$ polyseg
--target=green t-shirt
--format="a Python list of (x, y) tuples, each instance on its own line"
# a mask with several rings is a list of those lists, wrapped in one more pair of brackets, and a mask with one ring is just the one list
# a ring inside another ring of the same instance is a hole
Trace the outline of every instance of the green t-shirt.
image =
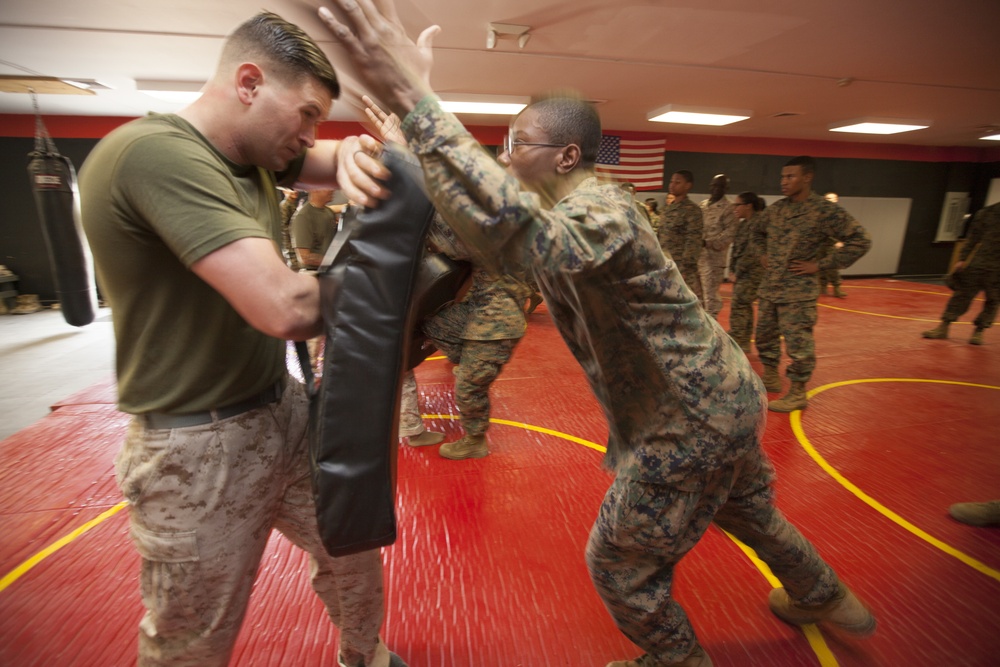
[[(220, 294), (190, 270), (191, 264), (231, 242), (252, 236), (274, 239), (276, 253), (280, 254), (280, 223), (275, 175), (265, 169), (238, 165), (225, 158), (200, 133), (178, 115), (151, 115), (114, 130), (95, 147), (80, 171), (81, 219), (94, 255), (98, 281), (111, 306), (116, 337), (119, 408), (128, 413), (163, 412), (179, 414), (202, 411), (239, 402), (275, 383), (285, 371), (285, 343), (251, 327)], [(286, 176), (296, 177), (302, 161), (295, 161)]]
[[(294, 248), (308, 248), (310, 252), (321, 256), (325, 254), (336, 233), (336, 215), (328, 206), (317, 207), (308, 202), (298, 209), (291, 221), (291, 231)], [(306, 268), (317, 268), (315, 265)]]

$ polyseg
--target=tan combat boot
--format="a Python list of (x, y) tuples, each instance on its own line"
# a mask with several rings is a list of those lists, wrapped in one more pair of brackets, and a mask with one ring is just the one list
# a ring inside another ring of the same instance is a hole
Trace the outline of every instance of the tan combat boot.
[(771, 611), (784, 622), (797, 626), (821, 623), (829, 623), (851, 633), (864, 637), (870, 636), (876, 630), (876, 619), (870, 611), (844, 584), (840, 583), (836, 594), (828, 601), (820, 605), (810, 606), (803, 605), (792, 600), (784, 588), (773, 589), (769, 595), (768, 601)]
[(949, 506), (949, 514), (955, 519), (963, 523), (974, 526), (1000, 526), (1000, 500), (994, 501), (959, 503)]
[(407, 437), (408, 446), (415, 447), (429, 446), (438, 444), (444, 440), (444, 435), (443, 433), (426, 430), (417, 435)]
[(837, 298), (842, 298), (840, 299), (846, 298), (847, 294), (844, 291), (843, 292), (839, 286), (835, 286), (833, 292), (833, 296)]
[(487, 456), (489, 452), (485, 440), (485, 436), (475, 436), (467, 434), (458, 440), (442, 445), (439, 450), (440, 456), (453, 460), (460, 460), (470, 458), (481, 458)]
[(763, 381), (765, 388), (768, 392), (780, 392), (782, 388), (781, 378), (776, 367), (769, 366), (765, 366), (764, 369)]
[(980, 328), (976, 328), (972, 336), (969, 341), (970, 344), (975, 345), (984, 345), (983, 337), (984, 329)]
[(768, 407), (769, 410), (782, 413), (788, 413), (797, 410), (801, 410), (807, 408), (808, 400), (804, 382), (798, 382), (792, 381), (790, 391), (784, 397), (769, 402)]
[(942, 321), (937, 327), (923, 332), (922, 337), (929, 339), (948, 339), (948, 332), (949, 322)]

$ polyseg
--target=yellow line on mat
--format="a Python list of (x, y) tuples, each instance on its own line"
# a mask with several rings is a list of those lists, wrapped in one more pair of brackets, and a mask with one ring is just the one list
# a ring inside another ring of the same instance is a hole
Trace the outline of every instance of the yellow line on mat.
[[(827, 645), (819, 628), (815, 625), (801, 626), (804, 633), (811, 647), (818, 658), (820, 667), (837, 667), (839, 663)], [(559, 437), (601, 452), (607, 451), (605, 447), (589, 441), (557, 431), (518, 422), (491, 418), (490, 422), (522, 428)], [(781, 583), (773, 574), (765, 563), (759, 559), (752, 549), (727, 532), (723, 531), (743, 552), (774, 588), (781, 587)], [(442, 415), (423, 415), (424, 418), (435, 419), (459, 419), (454, 415)]]
[[(816, 625), (810, 624), (801, 627), (811, 647), (819, 660), (820, 667), (836, 667), (839, 663), (826, 643), (822, 633)], [(772, 573), (766, 563), (759, 559), (754, 550), (749, 547), (725, 530), (721, 531), (734, 542), (757, 568), (774, 588), (781, 588), (781, 583)]]
[[(791, 412), (790, 419), (792, 428), (800, 444), (819, 466), (839, 483), (861, 500), (884, 516), (914, 535), (942, 551), (991, 578), (1000, 581), (1000, 571), (994, 569), (938, 539), (916, 526), (877, 501), (851, 482), (823, 458), (811, 443), (805, 433), (801, 421), (802, 410)], [(1000, 390), (999, 386), (954, 381), (911, 378), (869, 378), (836, 382), (808, 391), (809, 398), (830, 389), (857, 384), (894, 382), (899, 383), (924, 383), (953, 385)]]
[(0, 593), (46, 558), (72, 542), (82, 535), (103, 522), (123, 509), (128, 505), (128, 501), (122, 501), (90, 521), (45, 548), (29, 558), (0, 579)]

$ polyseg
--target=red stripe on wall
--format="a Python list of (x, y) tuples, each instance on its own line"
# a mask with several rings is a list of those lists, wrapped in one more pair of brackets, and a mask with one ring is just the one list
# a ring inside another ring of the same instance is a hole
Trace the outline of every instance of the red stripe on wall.
[[(666, 151), (771, 155), (810, 155), (815, 157), (896, 160), (927, 162), (1000, 162), (1000, 147), (941, 147), (853, 142), (820, 141), (751, 137), (713, 136), (707, 135), (621, 131), (605, 129), (627, 139), (666, 139)], [(83, 116), (55, 116), (42, 116), (47, 129), (53, 138), (100, 138), (117, 127), (133, 119), (129, 117)], [(0, 137), (33, 137), (35, 133), (35, 117), (29, 114), (0, 114)], [(324, 139), (341, 137), (361, 133), (374, 133), (362, 123), (329, 121), (320, 126), (319, 137)], [(469, 130), (477, 140), (486, 145), (500, 145), (507, 130), (505, 126), (469, 126)]]

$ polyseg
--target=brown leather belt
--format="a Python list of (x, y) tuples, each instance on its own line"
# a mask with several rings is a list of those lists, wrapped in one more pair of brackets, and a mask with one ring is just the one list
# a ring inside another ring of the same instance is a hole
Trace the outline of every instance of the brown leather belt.
[(280, 381), (256, 395), (234, 404), (208, 411), (183, 414), (172, 414), (152, 412), (138, 415), (146, 429), (168, 429), (189, 427), (207, 424), (217, 420), (223, 420), (278, 401), (283, 393), (284, 381)]

